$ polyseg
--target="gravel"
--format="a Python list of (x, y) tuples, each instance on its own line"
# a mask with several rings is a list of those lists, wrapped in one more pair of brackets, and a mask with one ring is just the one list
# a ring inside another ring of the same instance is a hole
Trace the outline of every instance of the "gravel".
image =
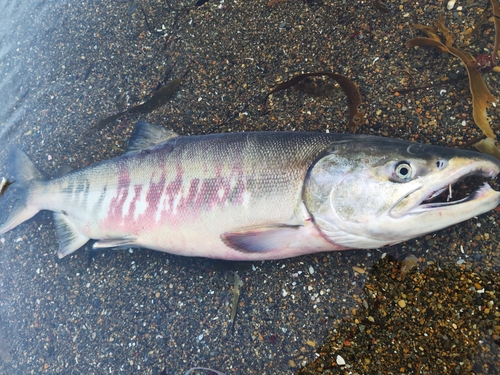
[[(500, 322), (498, 305), (500, 257), (498, 232), (499, 214), (495, 211), (433, 234), (382, 250), (338, 252), (279, 261), (239, 264), (186, 258), (145, 250), (92, 252), (89, 245), (60, 261), (56, 256), (57, 242), (51, 216), (44, 212), (0, 238), (0, 374), (181, 374), (195, 366), (210, 367), (228, 374), (404, 373), (409, 374), (498, 374)], [(431, 25), (441, 12), (460, 46), (464, 33), (475, 25), (487, 1), (466, 9), (470, 1), (458, 0), (452, 10), (446, 10), (447, 1), (382, 1), (390, 13), (378, 11), (372, 1), (313, 0), (209, 1), (197, 8), (193, 2), (158, 1), (40, 2), (23, 9), (7, 6), (0, 28), (0, 84), (4, 105), (0, 110), (0, 176), (6, 175), (8, 144), (19, 144), (46, 176), (56, 176), (65, 164), (75, 169), (122, 154), (134, 123), (140, 119), (160, 124), (183, 135), (252, 130), (347, 131), (347, 102), (341, 90), (328, 90), (328, 95), (314, 96), (292, 89), (275, 93), (263, 108), (262, 99), (275, 85), (302, 72), (329, 71), (346, 75), (360, 87), (366, 119), (357, 132), (457, 147), (480, 135), (471, 115), (471, 99), (467, 80), (448, 81), (465, 74), (459, 60), (431, 48), (407, 49), (404, 44), (418, 33), (410, 27), (415, 23)], [(180, 78), (188, 70), (178, 91), (165, 105), (147, 114), (128, 114), (99, 131), (81, 134), (104, 118), (147, 100), (163, 80)], [(493, 25), (485, 24), (480, 41), (465, 48), (475, 54), (493, 50)], [(235, 270), (243, 281), (234, 328), (230, 322)], [(401, 275), (401, 262), (412, 254), (418, 259), (418, 266)], [(484, 78), (495, 96), (499, 93), (498, 75), (486, 74)], [(497, 110), (488, 111), (493, 125), (499, 121)], [(331, 84), (326, 80), (316, 79), (316, 84)]]

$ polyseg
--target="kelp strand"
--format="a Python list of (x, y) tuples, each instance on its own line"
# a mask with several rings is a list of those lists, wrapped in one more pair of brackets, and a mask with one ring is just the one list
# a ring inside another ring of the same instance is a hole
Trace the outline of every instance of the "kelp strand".
[(286, 81), (279, 84), (267, 94), (263, 102), (266, 103), (269, 96), (275, 93), (292, 87), (296, 85), (300, 82), (309, 77), (317, 77), (326, 76), (338, 82), (340, 86), (346, 95), (348, 100), (349, 118), (348, 126), (350, 131), (354, 132), (363, 121), (364, 117), (364, 113), (358, 109), (362, 102), (361, 95), (355, 83), (343, 75), (329, 72), (313, 72), (311, 73), (306, 73), (300, 74)]

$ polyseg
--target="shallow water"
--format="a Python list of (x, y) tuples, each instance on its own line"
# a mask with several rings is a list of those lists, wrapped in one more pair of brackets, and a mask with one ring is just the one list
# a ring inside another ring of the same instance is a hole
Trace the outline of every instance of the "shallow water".
[[(274, 109), (264, 114), (258, 96), (297, 71), (333, 70), (355, 78), (362, 88), (370, 123), (362, 131), (415, 140), (410, 126), (393, 126), (419, 121), (413, 110), (397, 110), (394, 95), (379, 82), (397, 87), (402, 80), (393, 72), (395, 55), (403, 65), (413, 61), (403, 46), (410, 30), (395, 28), (363, 2), (353, 2), (352, 8), (341, 8), (342, 1), (308, 2), (229, 2), (225, 0), (193, 7), (194, 2), (90, 1), (0, 1), (0, 176), (7, 175), (7, 152), (11, 144), (20, 146), (46, 176), (56, 176), (64, 165), (78, 168), (122, 154), (133, 125), (139, 118), (158, 123), (185, 135), (241, 130), (342, 130), (346, 119), (343, 96), (325, 99), (289, 94), (274, 99)], [(364, 287), (371, 266), (386, 252), (400, 259), (415, 253), (424, 269), (428, 262), (443, 265), (462, 263), (475, 270), (498, 276), (498, 213), (487, 214), (432, 236), (381, 250), (320, 254), (290, 260), (227, 265), (213, 260), (184, 258), (148, 250), (90, 251), (90, 245), (61, 260), (56, 257), (57, 239), (50, 214), (43, 212), (0, 238), (0, 374), (112, 373), (139, 374), (181, 374), (193, 366), (206, 366), (231, 374), (291, 374), (316, 358), (315, 349), (325, 340), (334, 320), (351, 315), (353, 307), (359, 309), (366, 297)], [(178, 94), (160, 108), (148, 114), (128, 115), (100, 131), (81, 135), (104, 118), (146, 100), (161, 82), (180, 77), (189, 70)], [(434, 111), (436, 102), (447, 126), (439, 132), (420, 126), (420, 140), (436, 143), (445, 142), (464, 128), (449, 119), (468, 110), (436, 92), (403, 102), (403, 106), (416, 106), (415, 100), (426, 104), (424, 110)], [(475, 342), (475, 363), (496, 363), (494, 335), (491, 326)], [(230, 323), (235, 269), (243, 282), (234, 328)], [(423, 69), (423, 75), (457, 67), (450, 61), (436, 60), (434, 69)], [(393, 9), (403, 8), (414, 17), (420, 17), (419, 7), (397, 1), (391, 3)], [(389, 56), (387, 40), (398, 41), (402, 52)], [(457, 96), (466, 96), (467, 86), (457, 89)], [(367, 41), (369, 30), (380, 38)], [(492, 356), (483, 359), (486, 348), (491, 348)], [(376, 117), (381, 107), (386, 117)], [(500, 320), (492, 315), (492, 326)], [(354, 266), (368, 272), (354, 272)]]

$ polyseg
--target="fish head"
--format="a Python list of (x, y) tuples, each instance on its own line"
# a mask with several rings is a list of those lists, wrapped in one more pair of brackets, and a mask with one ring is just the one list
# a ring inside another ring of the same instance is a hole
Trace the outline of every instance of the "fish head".
[[(493, 209), (500, 203), (500, 193), (494, 190), (486, 183), (462, 199), (453, 198), (453, 189), (458, 189), (457, 183), (470, 176), (493, 178), (500, 172), (500, 162), (489, 156), (472, 151), (461, 150), (378, 137), (367, 136), (356, 139), (352, 138), (336, 143), (326, 155), (318, 159), (308, 172), (303, 191), (303, 201), (315, 225), (328, 241), (345, 248), (375, 248), (400, 242), (442, 229)], [(447, 191), (448, 197), (442, 198)]]

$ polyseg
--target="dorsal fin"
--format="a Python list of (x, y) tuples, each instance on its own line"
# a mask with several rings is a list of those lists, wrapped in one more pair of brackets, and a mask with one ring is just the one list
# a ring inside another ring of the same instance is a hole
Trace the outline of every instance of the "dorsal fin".
[(157, 125), (151, 124), (147, 122), (142, 121), (137, 123), (136, 124), (134, 130), (129, 141), (126, 153), (130, 153), (153, 148), (157, 145), (166, 141), (171, 140), (179, 136), (178, 134), (172, 131), (166, 129)]

